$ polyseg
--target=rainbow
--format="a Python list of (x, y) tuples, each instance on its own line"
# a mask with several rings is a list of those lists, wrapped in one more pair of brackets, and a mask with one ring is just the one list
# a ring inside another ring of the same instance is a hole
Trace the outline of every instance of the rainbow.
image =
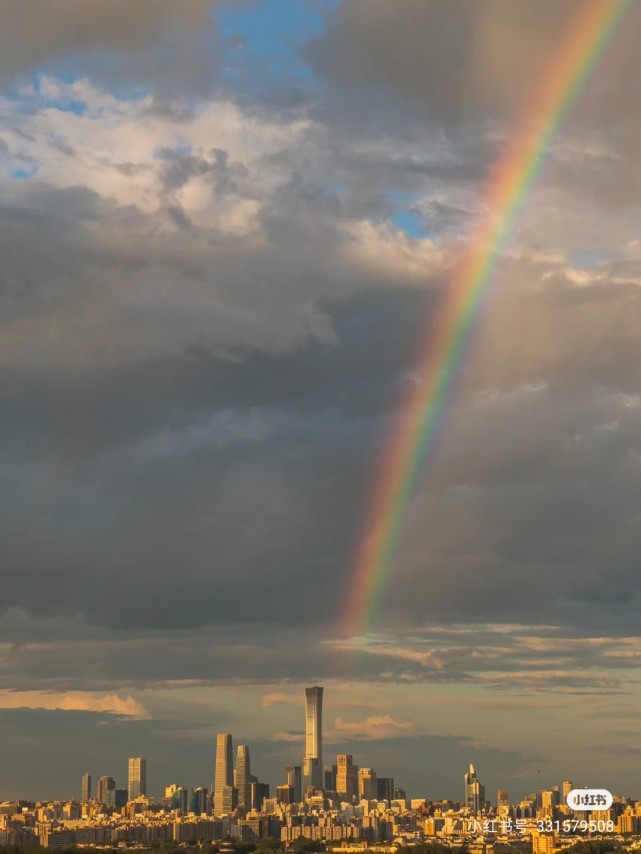
[(489, 290), (494, 271), (529, 190), (540, 172), (554, 135), (572, 108), (632, 0), (584, 0), (579, 20), (574, 21), (564, 43), (528, 102), (528, 110), (512, 138), (512, 142), (490, 171), (483, 205), (491, 214), (480, 221), (450, 279), (436, 322), (430, 323), (415, 371), (420, 381), (409, 383), (391, 436), (381, 458), (365, 523), (350, 575), (342, 633), (365, 642), (380, 601), (390, 569), (404, 512), (426, 455), (436, 436), (437, 430)]

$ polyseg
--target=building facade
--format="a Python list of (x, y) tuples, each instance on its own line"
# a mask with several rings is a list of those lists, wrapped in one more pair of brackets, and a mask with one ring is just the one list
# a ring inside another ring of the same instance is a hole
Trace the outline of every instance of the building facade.
[(96, 800), (102, 804), (107, 804), (108, 800), (108, 792), (116, 789), (116, 785), (115, 780), (109, 776), (105, 775), (98, 778), (96, 789)]
[(225, 814), (224, 807), (228, 805), (229, 801), (229, 797), (224, 801), (224, 797), (223, 790), (227, 787), (233, 787), (234, 780), (233, 775), (232, 738), (231, 734), (227, 733), (218, 733), (217, 738), (216, 757), (214, 783), (214, 811), (216, 815), (221, 815)]
[(353, 756), (350, 754), (338, 754), (337, 759), (336, 792), (349, 800), (358, 795), (358, 766), (353, 764)]
[(361, 768), (358, 773), (358, 791), (359, 799), (371, 800), (376, 799), (378, 795), (377, 782), (377, 775), (374, 769), (370, 768)]
[(465, 805), (473, 814), (477, 814), (481, 809), (485, 801), (485, 791), (484, 787), (477, 778), (474, 765), (470, 763), (469, 771), (464, 776), (464, 786), (465, 796), (464, 801)]
[(142, 795), (147, 795), (147, 776), (146, 759), (139, 757), (133, 757), (128, 759), (128, 799), (132, 800)]
[(286, 766), (285, 771), (285, 784), (292, 787), (294, 791), (294, 802), (299, 804), (302, 800), (302, 771), (301, 766)]
[(90, 774), (87, 772), (81, 777), (81, 801), (84, 802), (91, 800), (92, 794), (92, 779)]
[(238, 791), (238, 805), (242, 807), (248, 808), (251, 796), (250, 787), (252, 780), (250, 766), (250, 758), (249, 747), (246, 745), (239, 745), (237, 749), (236, 767), (234, 773), (234, 784)]
[(322, 710), (323, 688), (319, 686), (305, 688), (306, 704), (305, 737), (305, 753), (303, 765), (304, 789), (311, 787), (322, 789), (323, 785), (322, 736)]

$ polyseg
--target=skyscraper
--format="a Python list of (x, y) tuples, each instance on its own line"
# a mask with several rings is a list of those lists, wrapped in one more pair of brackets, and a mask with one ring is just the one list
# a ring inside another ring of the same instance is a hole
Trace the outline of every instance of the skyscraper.
[(368, 768), (360, 768), (358, 775), (358, 793), (359, 799), (373, 800), (377, 798), (377, 775), (374, 769)]
[(228, 805), (229, 797), (223, 804), (223, 790), (227, 787), (233, 786), (233, 768), (232, 745), (232, 736), (228, 733), (218, 733), (217, 739), (214, 786), (214, 811), (216, 815), (222, 815), (224, 806)]
[(506, 818), (510, 816), (511, 809), (508, 790), (504, 788), (497, 789), (497, 815), (502, 818)]
[(337, 765), (336, 788), (337, 793), (350, 800), (358, 794), (358, 766), (353, 764), (353, 758), (351, 754), (339, 754), (337, 757)]
[(387, 777), (388, 778), (379, 777), (377, 780), (377, 796), (379, 800), (393, 801), (395, 791), (394, 784), (394, 779)]
[(330, 766), (324, 766), (324, 778), (323, 789), (330, 792), (336, 792), (336, 785), (337, 767), (335, 764)]
[(250, 760), (249, 747), (246, 745), (238, 745), (237, 750), (236, 767), (234, 773), (234, 784), (238, 790), (238, 805), (242, 807), (249, 808), (250, 798), (250, 784), (252, 781), (250, 767)]
[(128, 799), (133, 800), (141, 795), (147, 795), (146, 764), (146, 759), (138, 757), (134, 757), (128, 759)]
[(469, 772), (464, 775), (465, 793), (465, 806), (474, 814), (479, 812), (485, 800), (485, 790), (483, 785), (478, 780), (473, 764), (470, 763)]
[(192, 791), (190, 802), (190, 811), (197, 815), (205, 815), (207, 812), (207, 789), (204, 787), (194, 787)]
[(304, 785), (306, 789), (311, 786), (315, 788), (323, 788), (322, 735), (322, 710), (323, 688), (319, 686), (305, 688), (306, 702), (306, 724), (305, 731), (306, 735), (305, 752), (303, 767)]
[(232, 813), (238, 804), (238, 791), (236, 787), (232, 785), (228, 786), (224, 786), (222, 790), (221, 799), (221, 815), (228, 815)]
[(116, 787), (115, 780), (109, 776), (105, 775), (98, 778), (96, 789), (96, 800), (102, 804), (108, 804), (108, 792), (115, 791)]
[(285, 771), (285, 784), (291, 786), (294, 791), (294, 802), (299, 804), (302, 800), (302, 783), (301, 766), (286, 766)]
[(81, 777), (81, 801), (84, 802), (91, 800), (92, 779), (90, 774), (87, 772)]

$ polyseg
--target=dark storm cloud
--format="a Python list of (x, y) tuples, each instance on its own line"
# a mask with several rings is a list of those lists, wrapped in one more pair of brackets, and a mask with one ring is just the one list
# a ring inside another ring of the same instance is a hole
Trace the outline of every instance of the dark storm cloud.
[[(354, 0), (340, 5), (327, 14), (327, 32), (309, 45), (307, 56), (334, 81), (387, 89), (393, 95), (415, 100), (438, 115), (459, 119), (467, 116), (484, 117), (528, 109), (523, 99), (531, 93), (533, 82), (542, 77), (557, 55), (561, 44), (576, 28), (586, 7), (578, 0), (560, 4), (551, 0), (527, 0), (518, 4), (505, 4), (499, 0), (478, 3), (466, 0)], [(617, 45), (625, 51), (616, 60), (619, 103), (621, 107), (631, 88), (625, 85), (625, 77), (639, 60), (629, 41), (622, 36)], [(607, 100), (603, 92), (599, 103), (605, 109)]]
[[(186, 335), (184, 352), (139, 353), (136, 335), (122, 342), (127, 349), (107, 347), (102, 358), (81, 324), (70, 329), (64, 316), (71, 306), (108, 305), (115, 281), (104, 276), (139, 276), (151, 255), (159, 270), (158, 245), (129, 246), (117, 253), (89, 227), (100, 218), (103, 235), (119, 225), (124, 212), (84, 189), (57, 191), (40, 188), (4, 212), (7, 263), (3, 274), (5, 315), (16, 337), (8, 345), (3, 394), (7, 412), (3, 461), (6, 477), (15, 487), (4, 495), (7, 527), (2, 551), (13, 569), (3, 605), (17, 604), (37, 614), (83, 614), (100, 625), (190, 626), (223, 620), (316, 621), (334, 613), (354, 540), (354, 507), (358, 517), (373, 455), (386, 426), (369, 419), (373, 413), (389, 413), (398, 398), (426, 297), (412, 290), (392, 298), (363, 280), (363, 293), (342, 300), (319, 300), (317, 308), (333, 329), (330, 342), (308, 341), (293, 352), (244, 354), (227, 360)], [(272, 281), (285, 269), (276, 247), (288, 245), (291, 227), (286, 216), (270, 219), (275, 249), (257, 254), (253, 272), (250, 252), (237, 263), (254, 277), (258, 269)], [(212, 264), (203, 251), (202, 274), (215, 295), (219, 276), (239, 277), (234, 255)], [(184, 282), (182, 301), (189, 305), (192, 266), (198, 263), (197, 253), (186, 263), (167, 252), (164, 267)], [(24, 318), (40, 316), (68, 331), (37, 342)], [(331, 279), (315, 259), (318, 248), (306, 242), (301, 262), (317, 264), (318, 294)], [(164, 349), (165, 320), (147, 318), (147, 334)], [(187, 572), (189, 583), (176, 588), (176, 575)], [(63, 212), (58, 218), (46, 214), (59, 206)], [(283, 306), (296, 291), (283, 291)], [(91, 583), (83, 583), (91, 566)]]
[[(347, 86), (370, 95), (367, 111), (354, 99), (350, 113), (352, 122), (366, 129), (371, 123), (371, 113), (388, 114), (398, 111), (398, 100), (417, 109), (419, 114), (443, 124), (451, 134), (479, 136), (478, 122), (508, 120), (506, 125), (490, 125), (494, 132), (501, 126), (509, 132), (510, 123), (531, 113), (536, 84), (556, 62), (564, 42), (576, 32), (585, 12), (585, 4), (577, 0), (559, 4), (553, 0), (531, 0), (507, 5), (499, 0), (477, 3), (465, 0), (349, 0), (327, 14), (327, 32), (308, 45), (304, 53), (315, 69), (327, 76), (336, 89)], [(636, 48), (640, 11), (633, 5), (626, 13), (583, 96), (569, 118), (570, 136), (574, 133), (577, 151), (559, 171), (582, 191), (617, 204), (639, 203), (641, 189), (637, 142), (640, 129), (641, 95), (632, 82), (641, 74), (641, 59)], [(602, 156), (583, 166), (580, 150), (601, 149)], [(384, 108), (380, 97), (387, 95)]]
[[(511, 693), (506, 707), (515, 702), (514, 696), (555, 699), (557, 709), (564, 695), (599, 695), (630, 694), (636, 684), (635, 675), (641, 656), (641, 643), (632, 624), (627, 635), (601, 636), (595, 628), (473, 624), (439, 625), (433, 620), (429, 629), (412, 629), (412, 636), (381, 633), (359, 654), (345, 641), (329, 640), (331, 626), (297, 623), (295, 612), (302, 604), (294, 595), (289, 600), (293, 618), (280, 624), (266, 622), (267, 614), (196, 629), (175, 627), (169, 620), (158, 626), (97, 626), (78, 618), (32, 616), (15, 608), (0, 618), (0, 659), (5, 682), (14, 691), (84, 692), (81, 708), (99, 708), (98, 699), (91, 705), (91, 692), (127, 692), (154, 718), (167, 713), (159, 704), (164, 693), (186, 689), (205, 693), (205, 689), (260, 684), (274, 691), (286, 689), (296, 697), (296, 685), (311, 679), (333, 682), (349, 662), (354, 671), (350, 678), (366, 692), (375, 683), (387, 698), (396, 685), (426, 686), (432, 692), (449, 685), (474, 687), (480, 707), (497, 705), (496, 692)], [(0, 707), (8, 704), (0, 693)]]
[(125, 0), (94, 0), (90, 4), (79, 0), (48, 0), (39, 4), (37, 13), (19, 0), (4, 0), (2, 12), (2, 29), (0, 33), (0, 82), (10, 84), (34, 71), (48, 70), (52, 64), (65, 69), (73, 68), (74, 74), (139, 86), (146, 85), (166, 93), (181, 94), (202, 94), (211, 90), (217, 70), (217, 33), (211, 14), (217, 0), (185, 0), (179, 4), (168, 0), (140, 0), (133, 5)]
[[(114, 241), (126, 226), (141, 230), (146, 219), (84, 190), (36, 190), (6, 210), (5, 311), (15, 323), (4, 380), (5, 482), (14, 484), (5, 497), (4, 557), (14, 571), (6, 584), (4, 606), (19, 605), (35, 613), (79, 615), (104, 626), (184, 627), (238, 620), (279, 623), (327, 622), (337, 611), (364, 515), (374, 467), (405, 383), (417, 349), (440, 286), (437, 277), (426, 291), (398, 280), (393, 292), (377, 277), (327, 262), (343, 245), (322, 200), (294, 179), (264, 216), (269, 246), (209, 257), (207, 245), (194, 240), (188, 262), (172, 236), (163, 241)], [(392, 586), (386, 606), (419, 624), (426, 618), (520, 619), (550, 613), (567, 620), (569, 603), (596, 597), (605, 606), (601, 586), (609, 578), (607, 600), (631, 617), (636, 612), (637, 474), (629, 462), (638, 453), (637, 414), (639, 386), (633, 367), (641, 357), (634, 317), (641, 309), (640, 289), (620, 278), (620, 268), (603, 268), (604, 281), (576, 288), (551, 261), (536, 267), (516, 261), (504, 271), (511, 284), (499, 291), (467, 371), (462, 395), (451, 410), (447, 434), (411, 511), (394, 570), (405, 583)], [(183, 335), (174, 341), (178, 321), (147, 303), (143, 340), (116, 322), (101, 358), (82, 322), (62, 327), (67, 333), (38, 342), (22, 318), (75, 311), (90, 321), (87, 298), (125, 320), (129, 302), (119, 303), (123, 280), (132, 290), (148, 268), (181, 283), (181, 311), (187, 309)], [(230, 325), (211, 314), (210, 343), (194, 339), (188, 320), (198, 315), (203, 286), (215, 299), (242, 299), (231, 353), (217, 350)], [(173, 187), (191, 175), (227, 186), (228, 159), (219, 154), (204, 163), (192, 157), (163, 157)], [(309, 300), (330, 335), (294, 337), (274, 309)], [(256, 299), (263, 286), (239, 289), (242, 282), (270, 282), (271, 304)], [(250, 338), (259, 317), (263, 343)], [(592, 330), (608, 337), (606, 353)], [(190, 579), (176, 588), (177, 573)], [(604, 619), (617, 624), (612, 608)]]

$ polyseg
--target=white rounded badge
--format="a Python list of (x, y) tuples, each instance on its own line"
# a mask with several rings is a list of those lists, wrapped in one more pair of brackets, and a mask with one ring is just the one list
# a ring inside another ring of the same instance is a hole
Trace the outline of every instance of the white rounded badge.
[(589, 789), (573, 789), (567, 795), (566, 800), (567, 806), (576, 811), (586, 811), (605, 810), (609, 809), (613, 802), (613, 796), (607, 789)]

